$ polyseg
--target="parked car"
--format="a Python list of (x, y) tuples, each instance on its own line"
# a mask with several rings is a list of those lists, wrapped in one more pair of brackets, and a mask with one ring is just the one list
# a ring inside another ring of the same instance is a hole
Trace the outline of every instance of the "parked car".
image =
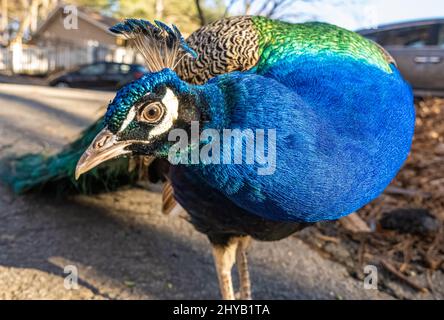
[(362, 30), (358, 31), (362, 35), (382, 45), (395, 59), (401, 72), (405, 78), (412, 86), (416, 95), (422, 96), (427, 95), (435, 95), (444, 96), (444, 19), (434, 19), (430, 20), (425, 20), (385, 25), (375, 29)]
[(129, 64), (109, 62), (97, 62), (90, 64), (81, 66), (71, 71), (53, 76), (48, 81), (49, 85), (57, 87), (68, 87), (94, 89), (115, 90), (128, 83), (139, 78), (148, 71), (144, 66), (136, 64)]

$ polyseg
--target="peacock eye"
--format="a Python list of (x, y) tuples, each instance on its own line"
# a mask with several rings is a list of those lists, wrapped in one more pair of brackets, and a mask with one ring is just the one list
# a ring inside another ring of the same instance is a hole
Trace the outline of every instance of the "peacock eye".
[(164, 108), (161, 102), (154, 102), (142, 107), (139, 112), (138, 117), (140, 121), (144, 121), (150, 123), (155, 123), (159, 121), (162, 117), (164, 113)]

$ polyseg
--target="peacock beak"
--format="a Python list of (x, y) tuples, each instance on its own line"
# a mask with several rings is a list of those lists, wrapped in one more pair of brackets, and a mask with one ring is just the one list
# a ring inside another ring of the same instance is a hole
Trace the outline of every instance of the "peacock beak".
[(112, 132), (105, 128), (95, 137), (93, 141), (87, 149), (82, 155), (78, 161), (75, 172), (75, 178), (76, 180), (84, 173), (92, 169), (98, 165), (106, 161), (119, 156), (130, 153), (132, 152), (124, 149), (132, 143), (125, 141), (118, 141), (115, 136)]

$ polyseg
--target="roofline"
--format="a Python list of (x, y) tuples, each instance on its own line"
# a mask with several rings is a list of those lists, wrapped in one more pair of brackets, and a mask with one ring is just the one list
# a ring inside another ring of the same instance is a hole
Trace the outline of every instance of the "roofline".
[(362, 34), (372, 33), (374, 32), (387, 30), (392, 29), (396, 29), (400, 28), (407, 27), (422, 25), (434, 24), (439, 23), (443, 23), (444, 25), (444, 18), (442, 17), (437, 17), (437, 18), (414, 20), (401, 22), (397, 22), (386, 24), (381, 25), (376, 28), (368, 29), (360, 29), (356, 31)]
[(94, 25), (100, 28), (109, 34), (115, 36), (117, 35), (110, 31), (108, 26), (104, 24), (99, 22), (92, 19), (86, 14), (79, 9), (78, 8), (79, 17), (80, 17)]
[[(101, 29), (107, 33), (111, 35), (115, 36), (117, 35), (110, 31), (108, 26), (92, 19), (85, 13), (79, 8), (77, 6), (78, 16), (79, 17)], [(60, 4), (55, 8), (54, 8), (52, 12), (49, 14), (48, 18), (43, 21), (43, 23), (38, 26), (37, 30), (33, 33), (31, 37), (33, 37), (38, 34), (39, 34), (42, 29), (48, 24), (49, 24), (56, 14), (66, 6), (66, 4)]]

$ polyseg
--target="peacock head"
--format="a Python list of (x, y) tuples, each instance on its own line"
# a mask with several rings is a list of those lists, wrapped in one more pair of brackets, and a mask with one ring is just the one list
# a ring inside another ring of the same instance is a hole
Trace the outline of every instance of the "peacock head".
[(158, 72), (149, 73), (120, 89), (113, 100), (109, 105), (104, 118), (104, 128), (95, 138), (79, 160), (76, 169), (76, 178), (100, 164), (110, 159), (125, 155), (146, 155), (157, 156), (168, 148), (168, 134), (170, 130), (178, 128), (188, 131), (191, 121), (199, 121), (200, 113), (197, 107), (197, 95), (193, 87), (179, 79), (175, 72), (170, 69), (164, 69)]
[(118, 91), (113, 101), (109, 105), (104, 120), (104, 129), (98, 134), (79, 160), (76, 169), (76, 178), (103, 162), (124, 155), (151, 155), (158, 156), (164, 154), (168, 147), (168, 135), (169, 131), (176, 128), (187, 129), (192, 121), (200, 119), (200, 113), (197, 104), (199, 100), (196, 88), (181, 80), (173, 70), (184, 56), (190, 56), (195, 59), (198, 54), (186, 43), (177, 27), (171, 27), (159, 21), (152, 22), (136, 19), (127, 19), (109, 29), (117, 35), (126, 37), (145, 59), (146, 66), (151, 72), (124, 87)]

